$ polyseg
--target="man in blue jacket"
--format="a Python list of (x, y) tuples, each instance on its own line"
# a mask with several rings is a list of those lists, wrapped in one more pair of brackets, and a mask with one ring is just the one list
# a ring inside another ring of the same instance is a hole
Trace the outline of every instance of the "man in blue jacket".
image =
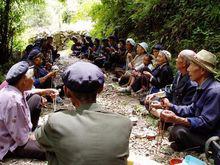
[(172, 141), (171, 146), (174, 150), (179, 151), (191, 148), (196, 148), (203, 149), (206, 140), (210, 137), (214, 135), (220, 136), (220, 127), (219, 129), (220, 121), (220, 83), (214, 79), (214, 75), (217, 73), (214, 71), (216, 62), (217, 60), (215, 55), (205, 50), (202, 50), (193, 56), (189, 56), (190, 64), (189, 68), (188, 68), (190, 79), (198, 83), (198, 87), (194, 96), (192, 100), (192, 104), (187, 106), (179, 106), (172, 104), (166, 99), (163, 100), (163, 104), (165, 108), (170, 110), (164, 110), (161, 114), (160, 118), (166, 122), (173, 123), (174, 125), (170, 130), (170, 141)]

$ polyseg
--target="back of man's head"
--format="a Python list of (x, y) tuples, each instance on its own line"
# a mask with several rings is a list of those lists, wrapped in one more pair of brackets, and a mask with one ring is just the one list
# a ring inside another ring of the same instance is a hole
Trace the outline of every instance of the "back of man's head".
[(100, 68), (99, 68), (95, 65), (88, 62), (78, 61), (70, 66), (66, 69), (62, 76), (62, 81), (63, 79), (64, 84), (69, 90), (73, 92), (78, 99), (88, 99), (91, 97), (96, 97), (96, 94), (103, 88), (104, 80), (104, 75)]

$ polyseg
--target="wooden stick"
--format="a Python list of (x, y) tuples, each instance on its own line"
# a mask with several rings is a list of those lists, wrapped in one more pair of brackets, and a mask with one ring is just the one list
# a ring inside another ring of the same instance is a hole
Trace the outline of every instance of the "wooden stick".
[(56, 98), (57, 97), (53, 98), (53, 109), (55, 113), (56, 110)]
[(162, 121), (162, 120), (159, 121), (158, 132), (157, 144), (156, 155), (158, 153), (161, 147), (164, 136), (165, 124), (166, 123)]

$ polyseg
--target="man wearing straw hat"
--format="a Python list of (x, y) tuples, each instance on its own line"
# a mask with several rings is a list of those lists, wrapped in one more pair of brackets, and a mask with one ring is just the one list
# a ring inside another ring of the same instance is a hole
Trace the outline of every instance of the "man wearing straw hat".
[(172, 104), (166, 99), (163, 100), (164, 107), (169, 110), (162, 111), (161, 115), (161, 119), (167, 122), (172, 123), (175, 125), (169, 129), (170, 133), (170, 137), (169, 140), (174, 143), (171, 143), (171, 148), (177, 151), (180, 151), (188, 149), (195, 149), (202, 150), (204, 146), (206, 140), (210, 137), (215, 135), (220, 136), (220, 84), (214, 77), (215, 74), (216, 56), (210, 52), (205, 50), (200, 50), (196, 55), (188, 57), (190, 61), (190, 65), (188, 69), (190, 78), (192, 81), (196, 81), (198, 83), (198, 87), (196, 91), (192, 100), (192, 104), (188, 106), (179, 106)]

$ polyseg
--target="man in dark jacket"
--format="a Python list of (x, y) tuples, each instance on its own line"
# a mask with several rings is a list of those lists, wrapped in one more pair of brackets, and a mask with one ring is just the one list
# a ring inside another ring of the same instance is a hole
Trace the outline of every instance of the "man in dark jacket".
[(170, 130), (170, 140), (174, 143), (171, 143), (171, 148), (177, 151), (181, 151), (186, 149), (197, 148), (203, 149), (206, 140), (210, 137), (215, 135), (220, 136), (220, 131), (219, 127), (220, 123), (220, 101), (220, 83), (214, 79), (214, 74), (217, 74), (214, 70), (216, 62), (216, 56), (210, 52), (202, 50), (195, 55), (188, 57), (190, 61), (190, 65), (188, 68), (190, 79), (198, 83), (198, 87), (194, 96), (192, 100), (192, 104), (187, 106), (180, 106), (170, 103), (167, 98), (163, 100), (163, 105), (167, 110), (162, 111), (161, 115), (161, 119), (169, 123), (173, 123), (174, 125)]
[[(179, 54), (176, 60), (176, 67), (178, 70), (173, 82), (171, 88), (167, 87), (165, 88), (165, 92), (166, 96), (173, 104), (180, 105), (190, 105), (192, 102), (192, 97), (193, 97), (196, 90), (197, 84), (196, 82), (191, 81), (188, 73), (187, 69), (189, 66), (189, 61), (186, 57), (191, 56), (196, 54), (194, 51), (190, 50), (184, 50), (179, 53)], [(150, 105), (150, 103), (154, 103), (154, 107), (156, 107), (155, 103), (158, 105), (157, 108), (149, 109), (150, 113), (155, 116), (159, 117), (163, 107), (161, 103), (159, 101), (155, 102), (155, 100), (158, 100), (158, 96), (157, 98), (158, 93), (154, 93), (154, 94), (147, 95), (147, 96), (145, 100), (145, 105)]]
[(169, 100), (171, 100), (172, 103), (178, 105), (188, 105), (192, 103), (192, 98), (196, 90), (197, 84), (196, 82), (191, 81), (188, 73), (187, 69), (189, 65), (189, 61), (186, 56), (195, 55), (195, 54), (196, 53), (191, 50), (184, 50), (180, 52), (176, 60), (176, 67), (178, 70), (178, 71), (174, 79), (172, 86), (171, 91), (166, 91), (166, 94)]

